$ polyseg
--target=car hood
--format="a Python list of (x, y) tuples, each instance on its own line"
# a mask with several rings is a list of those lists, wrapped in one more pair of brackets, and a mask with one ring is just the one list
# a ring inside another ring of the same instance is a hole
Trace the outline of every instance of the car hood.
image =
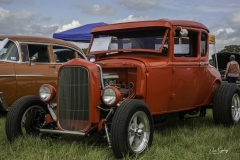
[(161, 55), (151, 54), (140, 54), (142, 53), (134, 54), (130, 54), (122, 53), (124, 54), (119, 54), (107, 56), (105, 58), (101, 58), (101, 59), (95, 62), (96, 63), (106, 63), (104, 64), (111, 63), (120, 63), (118, 62), (127, 63), (135, 64), (138, 63), (144, 63), (146, 67), (157, 67), (165, 65), (168, 63), (169, 63), (169, 57)]

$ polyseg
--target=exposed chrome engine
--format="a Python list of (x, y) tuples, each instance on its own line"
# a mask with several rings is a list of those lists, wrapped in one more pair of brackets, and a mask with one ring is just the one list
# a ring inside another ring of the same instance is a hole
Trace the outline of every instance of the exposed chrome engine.
[(133, 82), (129, 82), (128, 84), (125, 82), (119, 80), (119, 75), (117, 74), (103, 74), (103, 83), (105, 87), (108, 86), (113, 86), (119, 89), (122, 95), (122, 101), (126, 99), (131, 99), (135, 97), (135, 90), (133, 89), (134, 85), (134, 83)]
[[(136, 83), (136, 81), (135, 77), (131, 79), (128, 76), (129, 72), (128, 69), (122, 68), (121, 69), (115, 68), (114, 70), (102, 69), (100, 65), (96, 65), (99, 67), (100, 75), (101, 79), (102, 89), (107, 86), (113, 86), (117, 88), (121, 93), (122, 97), (121, 101), (134, 98), (136, 95), (135, 87), (135, 83), (131, 81), (128, 82), (128, 80), (134, 80)], [(126, 74), (127, 76), (125, 76)]]

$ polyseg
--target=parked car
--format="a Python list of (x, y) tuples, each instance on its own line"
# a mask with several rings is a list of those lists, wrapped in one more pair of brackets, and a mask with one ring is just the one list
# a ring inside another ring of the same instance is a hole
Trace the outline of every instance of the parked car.
[(14, 101), (26, 95), (38, 95), (39, 87), (43, 84), (48, 83), (56, 87), (57, 81), (58, 70), (61, 65), (66, 62), (74, 58), (78, 57), (83, 59), (87, 59), (86, 58), (81, 49), (72, 43), (50, 38), (36, 37), (21, 36), (7, 35), (0, 35), (0, 46), (2, 46), (0, 49), (0, 93), (0, 111), (6, 111), (12, 105)]
[[(238, 123), (240, 118), (240, 89), (234, 84), (222, 84), (221, 76), (217, 69), (208, 63), (208, 47), (209, 31), (206, 26), (197, 22), (178, 20), (154, 20), (152, 21), (144, 21), (113, 24), (94, 28), (92, 32), (93, 36), (87, 54), (95, 56), (95, 61), (91, 62), (83, 59), (74, 59), (63, 64), (60, 68), (58, 74), (58, 84), (57, 88), (49, 84), (42, 85), (39, 90), (39, 96), (25, 96), (17, 100), (11, 108), (6, 118), (6, 136), (11, 143), (18, 135), (37, 134), (64, 134), (86, 136), (98, 134), (106, 138), (116, 157), (121, 158), (127, 155), (139, 156), (144, 153), (151, 144), (153, 139), (154, 126), (162, 124), (167, 119), (176, 116), (183, 120), (187, 116), (205, 117), (207, 108), (212, 108), (213, 118), (216, 124), (220, 124), (228, 126)], [(52, 110), (51, 103), (55, 96), (57, 97), (56, 115)]]

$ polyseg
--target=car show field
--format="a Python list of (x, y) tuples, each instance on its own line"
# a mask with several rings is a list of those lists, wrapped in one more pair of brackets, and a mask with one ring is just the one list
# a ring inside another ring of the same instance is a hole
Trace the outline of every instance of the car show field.
[[(7, 114), (5, 128), (7, 140), (13, 144), (18, 138), (36, 136), (58, 137), (62, 135), (69, 136), (78, 136), (84, 138), (86, 142), (90, 137), (98, 137), (105, 141), (108, 147), (111, 148), (116, 158), (137, 158), (144, 156), (154, 142), (155, 128), (163, 125), (170, 119), (177, 119), (181, 121), (190, 120), (197, 118), (201, 119), (207, 116), (207, 110), (211, 108), (212, 120), (216, 126), (228, 128), (240, 124), (240, 88), (234, 83), (222, 83), (222, 79), (218, 70), (209, 64), (209, 29), (204, 25), (194, 21), (161, 19), (156, 20), (129, 22), (99, 26), (92, 29), (92, 38), (86, 55), (94, 56), (95, 61), (89, 61), (85, 59), (75, 58), (64, 63), (59, 67), (56, 87), (47, 82), (39, 87), (39, 96), (33, 95), (22, 96), (14, 102)], [(221, 146), (216, 149), (210, 146), (211, 154), (229, 152)], [(185, 131), (181, 132), (175, 135), (182, 135)]]
[(135, 0), (91, 0), (65, 1), (53, 0), (44, 2), (37, 0), (0, 0), (0, 160), (180, 160), (240, 160), (240, 5), (239, 0), (185, 1)]
[[(152, 147), (141, 157), (139, 158), (140, 160), (153, 159), (159, 159), (170, 160), (174, 159), (183, 160), (189, 159), (200, 160), (204, 159), (219, 160), (224, 160), (229, 159), (234, 160), (238, 160), (240, 155), (240, 139), (238, 138), (240, 130), (239, 126), (229, 127), (230, 128), (216, 126), (212, 120), (212, 113), (208, 109), (206, 118), (195, 119), (180, 121), (177, 119), (173, 119), (168, 121), (163, 125), (155, 129)], [(11, 143), (8, 142), (5, 134), (5, 116), (0, 116), (0, 139), (1, 143), (0, 148), (0, 159), (21, 159), (28, 160), (37, 159), (46, 160), (50, 159), (54, 160), (61, 159), (65, 160), (72, 159), (76, 159), (87, 160), (91, 159), (106, 160), (114, 160), (115, 157), (111, 149), (108, 148), (106, 140), (100, 140), (96, 137), (90, 137), (87, 139), (77, 136), (64, 136), (57, 139), (33, 137), (27, 138), (22, 137)], [(125, 159), (136, 159), (132, 158), (128, 157)], [(227, 150), (227, 153), (221, 150)]]

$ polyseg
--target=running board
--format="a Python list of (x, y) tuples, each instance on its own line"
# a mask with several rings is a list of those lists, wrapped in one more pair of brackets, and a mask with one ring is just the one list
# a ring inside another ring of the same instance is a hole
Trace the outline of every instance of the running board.
[(45, 129), (40, 129), (40, 132), (45, 133), (56, 134), (60, 134), (75, 135), (84, 136), (87, 134), (82, 132), (76, 131), (67, 131), (59, 130)]

